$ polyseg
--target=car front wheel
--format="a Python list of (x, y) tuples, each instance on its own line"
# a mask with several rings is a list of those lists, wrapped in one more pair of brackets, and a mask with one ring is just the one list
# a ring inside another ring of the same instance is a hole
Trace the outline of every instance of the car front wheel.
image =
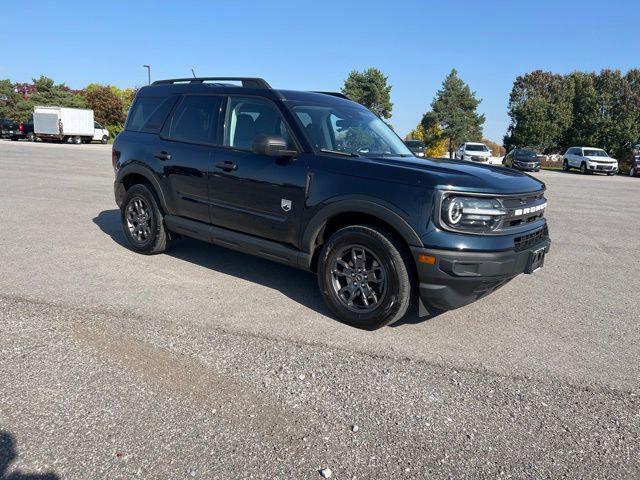
[(587, 174), (588, 172), (585, 161), (584, 163), (583, 161), (580, 166), (580, 172), (583, 174)]
[(389, 232), (374, 226), (360, 225), (343, 228), (333, 234), (322, 248), (318, 262), (318, 280), (321, 293), (329, 309), (343, 322), (356, 327), (371, 330), (393, 323), (405, 315), (410, 304), (412, 288), (410, 258), (397, 238)]
[(563, 161), (563, 171), (568, 172), (570, 169), (567, 158), (566, 160), (565, 158)]
[(105, 135), (104, 135), (101, 140), (101, 141), (102, 144), (106, 144), (108, 141), (108, 137)]
[(635, 169), (632, 167), (631, 167), (629, 172), (629, 176), (634, 177), (635, 175)]

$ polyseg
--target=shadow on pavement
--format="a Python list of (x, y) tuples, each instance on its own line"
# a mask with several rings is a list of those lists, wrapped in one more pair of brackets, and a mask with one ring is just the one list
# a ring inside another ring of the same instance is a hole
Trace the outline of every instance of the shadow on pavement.
[[(185, 261), (277, 290), (291, 299), (325, 316), (332, 317), (320, 294), (315, 275), (308, 272), (257, 257), (189, 238), (184, 237), (176, 241), (172, 249), (166, 254)], [(101, 211), (93, 220), (98, 227), (120, 245), (127, 248), (127, 244), (120, 223), (120, 211), (116, 209)], [(416, 324), (432, 318), (437, 315), (420, 318), (416, 308), (409, 311), (405, 317), (392, 326), (399, 326), (407, 324)]]
[(10, 465), (17, 457), (15, 438), (9, 433), (5, 431), (0, 431), (0, 480), (60, 480), (60, 478), (57, 474), (50, 472), (43, 474), (32, 474), (22, 473), (19, 471), (15, 471), (11, 473), (7, 473)]

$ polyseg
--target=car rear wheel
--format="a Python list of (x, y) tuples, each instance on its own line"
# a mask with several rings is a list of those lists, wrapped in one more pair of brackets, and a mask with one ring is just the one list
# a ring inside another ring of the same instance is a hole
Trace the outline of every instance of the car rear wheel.
[(170, 245), (170, 235), (165, 225), (163, 215), (155, 196), (147, 186), (142, 184), (138, 184), (131, 187), (125, 194), (121, 208), (121, 223), (123, 232), (128, 243), (134, 251), (144, 254), (157, 254), (166, 251)]
[(401, 244), (391, 233), (374, 226), (359, 225), (344, 228), (333, 234), (322, 248), (318, 262), (318, 280), (321, 293), (327, 305), (334, 315), (345, 323), (360, 328), (373, 330), (397, 321), (405, 315), (410, 304), (412, 288), (410, 258)]

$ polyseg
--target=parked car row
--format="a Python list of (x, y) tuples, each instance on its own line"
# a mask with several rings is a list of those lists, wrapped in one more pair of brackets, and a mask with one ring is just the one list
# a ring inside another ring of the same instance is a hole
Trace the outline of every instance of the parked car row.
[(34, 141), (38, 140), (47, 141), (67, 142), (76, 144), (87, 143), (98, 141), (106, 145), (109, 139), (109, 131), (100, 124), (94, 120), (93, 110), (80, 109), (61, 107), (43, 107), (37, 106), (34, 110), (32, 118), (27, 123), (19, 123), (9, 119), (0, 119), (0, 138), (8, 138), (15, 141), (23, 139)]
[[(538, 172), (541, 168), (541, 159), (549, 158), (532, 148), (514, 148), (502, 158), (493, 157), (489, 148), (484, 143), (470, 142), (464, 142), (456, 151), (454, 155), (455, 159), (492, 165), (498, 165), (523, 171)], [(579, 169), (582, 174), (599, 173), (604, 173), (612, 176), (620, 171), (619, 162), (614, 158), (610, 157), (605, 150), (593, 147), (570, 147), (564, 155), (556, 155), (562, 159), (563, 170)], [(404, 142), (414, 155), (420, 157), (425, 157), (424, 143), (417, 140), (408, 140)], [(630, 176), (640, 176), (640, 146), (636, 146), (629, 171)]]

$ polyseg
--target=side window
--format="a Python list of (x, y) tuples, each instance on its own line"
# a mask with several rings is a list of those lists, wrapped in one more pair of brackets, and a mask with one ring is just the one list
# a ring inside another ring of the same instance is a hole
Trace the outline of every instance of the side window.
[(103, 128), (98, 122), (94, 122), (94, 129), (103, 129)]
[(170, 139), (199, 143), (216, 143), (217, 128), (221, 102), (221, 97), (212, 95), (186, 95), (179, 104), (165, 126), (163, 131), (166, 137)]
[(154, 97), (146, 96), (144, 97), (138, 97), (129, 113), (126, 124), (126, 130), (141, 131), (142, 127), (165, 98), (161, 97)]
[(266, 99), (246, 97), (230, 97), (226, 115), (224, 145), (243, 150), (251, 150), (254, 141), (259, 135), (280, 136), (286, 140), (289, 148), (296, 149), (291, 134), (275, 105)]

